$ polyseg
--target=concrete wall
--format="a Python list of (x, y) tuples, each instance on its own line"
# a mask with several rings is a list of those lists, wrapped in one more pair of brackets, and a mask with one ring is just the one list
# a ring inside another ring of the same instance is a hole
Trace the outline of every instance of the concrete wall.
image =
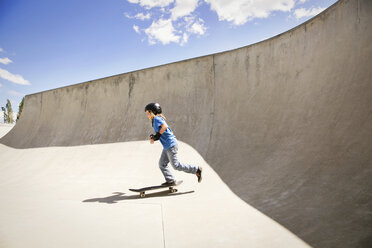
[(27, 96), (22, 118), (9, 134), (0, 140), (4, 144), (18, 148), (50, 146), (67, 146), (116, 142), (146, 139), (151, 130), (150, 124), (144, 113), (144, 106), (149, 102), (160, 102), (170, 125), (178, 138), (196, 148), (234, 192), (248, 203), (279, 222), (314, 247), (366, 247), (372, 244), (372, 217), (370, 213), (372, 206), (372, 151), (372, 69), (372, 0), (341, 0), (335, 5), (303, 25), (271, 39), (235, 50), (128, 73)]

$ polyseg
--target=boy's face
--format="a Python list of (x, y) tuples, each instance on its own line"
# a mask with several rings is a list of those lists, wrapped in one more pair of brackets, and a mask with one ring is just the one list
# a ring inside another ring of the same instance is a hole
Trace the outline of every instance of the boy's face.
[(145, 112), (148, 119), (151, 120), (151, 115), (149, 111), (147, 111)]

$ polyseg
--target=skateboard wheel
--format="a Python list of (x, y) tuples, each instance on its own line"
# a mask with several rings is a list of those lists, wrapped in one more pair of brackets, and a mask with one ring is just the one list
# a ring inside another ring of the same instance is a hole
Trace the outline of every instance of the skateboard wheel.
[(178, 191), (177, 189), (171, 189), (171, 193), (174, 193)]
[(141, 198), (145, 197), (145, 193), (143, 192), (141, 192), (140, 195)]

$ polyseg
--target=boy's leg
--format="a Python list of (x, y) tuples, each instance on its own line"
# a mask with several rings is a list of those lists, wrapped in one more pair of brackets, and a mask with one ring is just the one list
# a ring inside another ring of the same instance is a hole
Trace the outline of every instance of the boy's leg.
[(198, 167), (194, 165), (187, 164), (183, 164), (178, 161), (178, 157), (177, 155), (178, 149), (178, 145), (176, 145), (166, 150), (166, 153), (168, 157), (168, 159), (175, 170), (177, 170), (182, 171), (187, 173), (196, 174)]
[(171, 182), (175, 181), (175, 179), (172, 172), (170, 171), (170, 167), (168, 166), (169, 160), (167, 154), (165, 150), (163, 150), (163, 151), (160, 158), (159, 163), (159, 167), (165, 178), (166, 182)]

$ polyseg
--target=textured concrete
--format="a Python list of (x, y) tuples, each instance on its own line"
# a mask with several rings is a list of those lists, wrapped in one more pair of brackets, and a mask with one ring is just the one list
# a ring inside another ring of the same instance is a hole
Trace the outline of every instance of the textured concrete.
[(0, 126), (0, 138), (1, 138), (7, 134), (14, 126), (15, 125), (9, 124), (5, 124), (1, 123)]
[(35, 247), (39, 248), (60, 247), (150, 247), (243, 247), (248, 244), (252, 247), (310, 247), (293, 234), (243, 201), (232, 192), (194, 149), (184, 143), (180, 144), (180, 159), (203, 166), (206, 176), (202, 184), (198, 184), (195, 175), (176, 173), (177, 179), (184, 180), (177, 193), (170, 195), (162, 189), (155, 192), (148, 192), (146, 198), (140, 198), (138, 193), (130, 192), (129, 188), (158, 184), (164, 180), (156, 161), (159, 157), (162, 149), (160, 144), (150, 145), (148, 141), (129, 142), (72, 147), (52, 147), (21, 150), (8, 147), (0, 144), (0, 230), (0, 248), (11, 248)]
[(372, 243), (372, 179), (372, 81), (372, 0), (340, 0), (336, 4), (306, 23), (294, 29), (265, 41), (235, 50), (119, 75), (27, 96), (23, 114), (19, 122), (0, 142), (14, 148), (23, 148), (82, 145), (144, 140), (150, 132), (149, 123), (143, 116), (143, 108), (148, 102), (157, 101), (161, 104), (177, 137), (197, 150), (228, 186), (244, 201), (280, 223), (311, 245), (317, 247), (370, 247)]

